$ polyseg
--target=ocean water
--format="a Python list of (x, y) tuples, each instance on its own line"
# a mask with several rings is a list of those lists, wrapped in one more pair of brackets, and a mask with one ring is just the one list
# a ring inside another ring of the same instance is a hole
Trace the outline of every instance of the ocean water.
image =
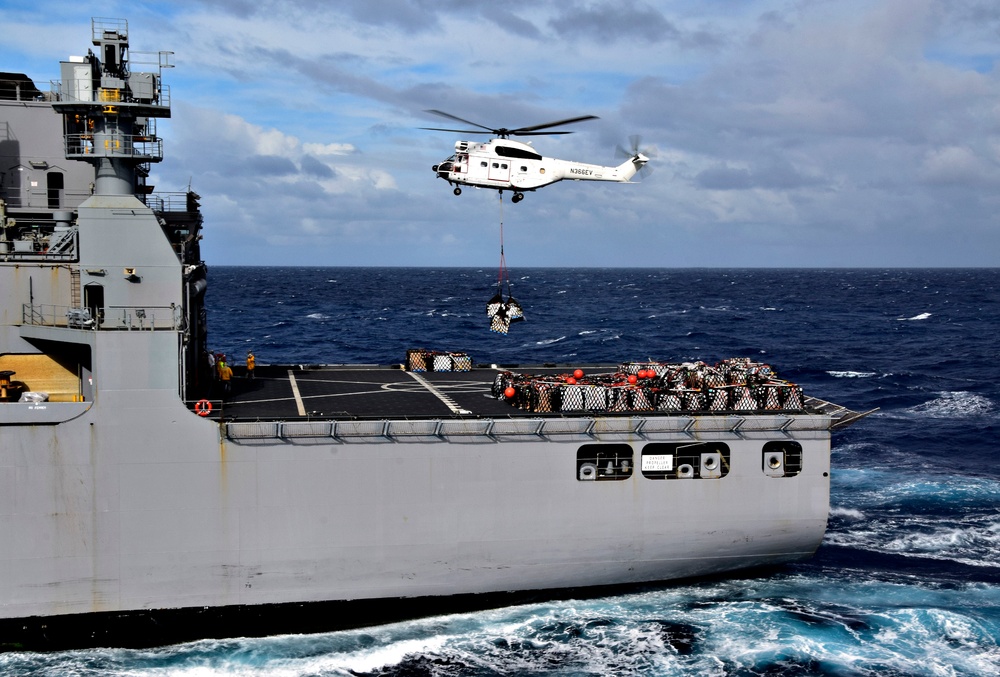
[(476, 362), (577, 364), (644, 359), (713, 361), (743, 355), (766, 362), (810, 393), (860, 411), (878, 408), (878, 412), (834, 437), (831, 516), (826, 537), (815, 558), (759, 575), (644, 588), (611, 597), (542, 603), (327, 634), (205, 641), (150, 650), (103, 649), (42, 654), (0, 653), (1, 675), (242, 676), (421, 675), (1000, 675), (1000, 270), (826, 270), (512, 269), (510, 290), (525, 309), (526, 321), (512, 326), (507, 336), (490, 333), (484, 305), (497, 289), (495, 269), (289, 268), (213, 267), (208, 298), (211, 347), (241, 360), (250, 347), (260, 363), (401, 363), (408, 347), (467, 351)]

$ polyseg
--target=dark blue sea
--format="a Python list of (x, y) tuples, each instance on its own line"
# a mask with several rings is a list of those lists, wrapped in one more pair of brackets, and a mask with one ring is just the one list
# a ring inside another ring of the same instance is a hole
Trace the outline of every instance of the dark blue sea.
[(208, 298), (211, 348), (234, 355), (238, 364), (251, 347), (260, 363), (400, 363), (408, 348), (465, 351), (477, 362), (614, 363), (625, 360), (705, 360), (744, 355), (771, 364), (782, 378), (800, 383), (808, 393), (862, 411), (878, 408), (878, 412), (834, 437), (831, 514), (827, 535), (815, 558), (761, 575), (647, 588), (611, 597), (544, 603), (318, 635), (204, 641), (143, 651), (112, 649), (46, 654), (0, 654), (0, 675), (237, 676), (416, 675), (1000, 675), (1000, 269), (924, 270), (513, 269), (511, 292), (525, 309), (526, 321), (512, 325), (508, 335), (490, 333), (484, 305), (496, 290), (496, 269), (309, 268), (211, 268)]

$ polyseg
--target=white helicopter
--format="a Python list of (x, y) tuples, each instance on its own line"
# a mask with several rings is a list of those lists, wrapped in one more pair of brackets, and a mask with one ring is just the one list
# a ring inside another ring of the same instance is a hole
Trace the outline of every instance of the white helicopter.
[(421, 128), (426, 130), (476, 134), (493, 134), (497, 137), (483, 143), (468, 141), (456, 141), (454, 154), (431, 168), (438, 176), (454, 186), (454, 195), (460, 195), (464, 186), (514, 191), (512, 202), (517, 203), (524, 199), (524, 191), (531, 191), (565, 180), (609, 181), (626, 183), (645, 166), (650, 159), (636, 148), (627, 154), (628, 160), (617, 166), (603, 166), (543, 157), (528, 143), (510, 140), (509, 136), (529, 136), (573, 133), (569, 131), (543, 131), (555, 127), (598, 118), (590, 115), (514, 129), (501, 128), (493, 129), (438, 110), (428, 110), (427, 112), (480, 128), (476, 130)]

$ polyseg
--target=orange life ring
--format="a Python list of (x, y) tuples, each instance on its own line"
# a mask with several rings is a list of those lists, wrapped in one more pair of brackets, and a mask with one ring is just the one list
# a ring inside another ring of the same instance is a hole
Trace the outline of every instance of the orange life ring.
[(212, 409), (212, 403), (206, 399), (201, 399), (196, 403), (194, 408), (196, 413), (200, 416), (208, 416)]

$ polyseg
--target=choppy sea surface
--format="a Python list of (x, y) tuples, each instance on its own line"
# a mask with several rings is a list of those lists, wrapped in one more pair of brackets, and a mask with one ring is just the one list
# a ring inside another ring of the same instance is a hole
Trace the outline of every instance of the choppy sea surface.
[(208, 297), (211, 348), (234, 355), (238, 364), (251, 347), (260, 363), (400, 363), (409, 347), (466, 351), (477, 362), (578, 363), (649, 359), (714, 361), (744, 355), (771, 364), (782, 378), (800, 383), (807, 393), (862, 411), (877, 408), (879, 412), (834, 437), (831, 514), (827, 535), (815, 558), (761, 575), (645, 588), (612, 597), (544, 603), (327, 634), (197, 642), (151, 650), (102, 649), (44, 654), (0, 653), (0, 675), (245, 676), (422, 675), (1000, 675), (1000, 269), (924, 270), (513, 269), (511, 291), (525, 309), (526, 321), (511, 326), (508, 336), (490, 333), (484, 305), (497, 289), (495, 269), (306, 268), (219, 267), (211, 270)]

